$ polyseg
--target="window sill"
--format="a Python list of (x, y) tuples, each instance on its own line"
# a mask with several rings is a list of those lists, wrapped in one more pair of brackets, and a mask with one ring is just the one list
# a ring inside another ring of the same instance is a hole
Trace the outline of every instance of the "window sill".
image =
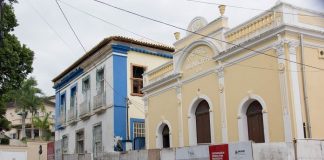
[(129, 94), (132, 96), (136, 96), (143, 97), (144, 95), (145, 94), (134, 93)]

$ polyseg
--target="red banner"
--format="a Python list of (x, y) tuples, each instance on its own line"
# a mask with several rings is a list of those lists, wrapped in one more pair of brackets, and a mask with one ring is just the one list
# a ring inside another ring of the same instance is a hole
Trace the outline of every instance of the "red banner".
[(209, 152), (210, 160), (229, 160), (228, 148), (228, 144), (220, 144), (222, 145), (217, 145), (209, 146)]

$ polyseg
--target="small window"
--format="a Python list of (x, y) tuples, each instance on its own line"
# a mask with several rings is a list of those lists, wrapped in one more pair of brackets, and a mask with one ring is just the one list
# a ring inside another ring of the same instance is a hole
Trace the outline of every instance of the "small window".
[(82, 91), (85, 92), (89, 90), (90, 90), (90, 80), (89, 76), (85, 78), (82, 83)]
[(81, 130), (77, 132), (76, 135), (76, 153), (84, 153), (84, 130)]
[(85, 78), (82, 83), (82, 91), (84, 98), (85, 101), (89, 102), (90, 100), (90, 80), (89, 76)]
[(143, 122), (134, 122), (133, 125), (134, 131), (133, 135), (134, 133), (134, 138), (139, 137), (145, 137), (145, 123)]
[(144, 95), (143, 94), (141, 91), (141, 90), (143, 87), (143, 77), (142, 75), (145, 71), (146, 67), (136, 65), (132, 65), (131, 68), (132, 75), (131, 76), (131, 81), (132, 91), (131, 95), (140, 96)]
[(76, 86), (71, 89), (70, 103), (70, 107), (71, 109), (75, 109), (76, 105), (76, 101), (77, 103), (76, 98), (76, 92), (77, 94)]
[(63, 137), (62, 135), (62, 150), (63, 154), (66, 154), (68, 151), (68, 138), (65, 134)]
[(104, 91), (104, 68), (100, 68), (102, 69), (97, 70), (96, 79), (96, 88), (98, 93), (103, 93)]
[(102, 129), (101, 124), (99, 125), (94, 126), (93, 131), (93, 141), (94, 145), (93, 143), (94, 149), (93, 147), (94, 152), (94, 156), (96, 157), (99, 155), (97, 154), (102, 152)]
[(61, 123), (65, 123), (66, 121), (66, 115), (65, 117), (66, 113), (66, 98), (65, 94), (62, 94), (60, 100), (60, 109)]

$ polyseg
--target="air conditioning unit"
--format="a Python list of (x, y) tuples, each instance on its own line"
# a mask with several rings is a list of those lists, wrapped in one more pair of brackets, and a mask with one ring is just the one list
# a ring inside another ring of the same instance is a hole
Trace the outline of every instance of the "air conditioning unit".
[(319, 58), (324, 59), (324, 49), (319, 49), (319, 53), (318, 51), (319, 55)]

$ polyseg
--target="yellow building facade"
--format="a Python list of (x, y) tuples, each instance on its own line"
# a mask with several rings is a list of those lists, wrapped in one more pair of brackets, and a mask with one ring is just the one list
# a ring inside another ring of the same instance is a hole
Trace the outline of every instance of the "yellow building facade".
[(176, 50), (172, 60), (144, 74), (144, 93), (146, 140), (146, 148), (155, 148), (191, 146), (199, 144), (213, 144), (252, 140), (259, 143), (276, 142), (290, 142), (294, 139), (313, 138), (320, 139), (324, 138), (324, 129), (321, 124), (323, 120), (324, 109), (322, 101), (324, 97), (322, 93), (324, 86), (324, 22), (323, 13), (308, 10), (284, 3), (279, 3), (267, 11), (234, 28), (228, 28), (228, 18), (223, 15), (225, 6), (220, 6), (221, 17), (209, 23), (203, 17), (198, 17), (192, 20), (188, 27), (189, 32), (183, 38), (179, 38), (179, 33), (174, 34), (177, 40), (174, 44)]

